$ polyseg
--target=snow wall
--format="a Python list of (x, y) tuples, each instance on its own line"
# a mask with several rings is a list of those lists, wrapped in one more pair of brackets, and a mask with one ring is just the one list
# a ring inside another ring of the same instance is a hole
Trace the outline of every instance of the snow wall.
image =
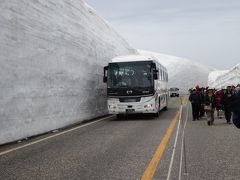
[(117, 55), (124, 55), (135, 52), (122, 37), (121, 37), (101, 18), (97, 16), (93, 9), (88, 6), (83, 0), (1, 0), (0, 5), (0, 101), (0, 144), (2, 144), (45, 132), (62, 127), (84, 120), (89, 119), (106, 114), (106, 86), (102, 81), (103, 66), (113, 57)]

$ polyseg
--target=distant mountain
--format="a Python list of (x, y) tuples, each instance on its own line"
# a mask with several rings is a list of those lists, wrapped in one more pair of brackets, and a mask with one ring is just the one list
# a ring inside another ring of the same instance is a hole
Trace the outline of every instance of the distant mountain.
[(202, 86), (207, 86), (208, 82), (208, 78), (209, 72), (213, 70), (212, 69), (208, 67), (198, 63), (188, 60), (189, 59), (163, 54), (142, 50), (138, 50), (139, 53), (143, 55), (148, 55), (153, 56), (163, 65), (168, 69), (169, 79), (169, 83), (168, 87), (176, 87), (180, 88), (180, 92), (182, 93), (186, 93), (188, 89), (197, 85)]
[(212, 87), (218, 88), (222, 88), (227, 86), (230, 85), (235, 85), (235, 86), (240, 83), (240, 64), (235, 65), (232, 69), (223, 71), (214, 71), (209, 74), (209, 80), (208, 85)]

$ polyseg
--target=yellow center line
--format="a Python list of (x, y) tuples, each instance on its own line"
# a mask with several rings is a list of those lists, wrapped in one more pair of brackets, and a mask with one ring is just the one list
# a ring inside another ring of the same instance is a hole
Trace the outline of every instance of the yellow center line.
[(179, 111), (177, 111), (176, 115), (175, 115), (170, 124), (160, 144), (154, 154), (151, 160), (142, 177), (141, 176), (141, 180), (150, 180), (152, 179), (158, 165), (160, 161), (165, 149), (168, 142), (172, 134), (177, 121), (179, 116)]

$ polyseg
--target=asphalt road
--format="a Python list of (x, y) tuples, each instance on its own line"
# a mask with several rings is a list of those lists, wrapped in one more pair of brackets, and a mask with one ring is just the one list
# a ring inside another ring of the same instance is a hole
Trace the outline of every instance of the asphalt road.
[[(171, 98), (169, 104), (168, 110), (161, 112), (160, 116), (156, 118), (151, 116), (139, 115), (128, 116), (127, 118), (117, 119), (114, 117), (102, 120), (60, 135), (50, 138), (42, 141), (43, 138), (47, 138), (52, 135), (46, 135), (34, 138), (24, 142), (0, 147), (0, 179), (82, 179), (86, 180), (91, 179), (117, 179), (121, 180), (136, 179), (141, 179), (147, 171), (152, 173), (154, 179), (205, 179), (209, 180), (216, 179), (240, 179), (240, 156), (238, 156), (240, 149), (239, 141), (240, 137), (239, 131), (232, 125), (225, 124), (224, 119), (219, 119), (215, 121), (215, 125), (210, 127), (206, 125), (206, 120), (191, 121), (191, 109), (188, 104), (183, 106), (183, 110), (176, 122), (172, 133), (168, 133), (170, 124), (172, 124), (180, 107), (180, 98)], [(155, 168), (151, 167), (152, 159), (157, 163)], [(14, 149), (30, 143), (34, 144), (18, 149)], [(182, 146), (182, 137), (185, 137), (185, 146)], [(163, 152), (162, 156), (158, 156), (160, 152)], [(174, 145), (177, 136), (176, 147)], [(165, 138), (170, 137), (169, 142)]]

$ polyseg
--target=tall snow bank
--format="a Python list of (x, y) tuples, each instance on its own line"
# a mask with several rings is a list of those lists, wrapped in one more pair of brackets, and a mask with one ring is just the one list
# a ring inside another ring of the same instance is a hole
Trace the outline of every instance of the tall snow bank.
[(143, 55), (148, 55), (156, 57), (159, 62), (166, 67), (168, 71), (169, 79), (168, 87), (176, 87), (180, 88), (180, 92), (185, 94), (188, 90), (188, 89), (197, 85), (202, 86), (207, 86), (208, 80), (208, 76), (211, 69), (201, 64), (193, 62), (187, 59), (159, 53), (151, 52), (143, 50), (138, 50), (139, 53)]
[(105, 21), (96, 15), (95, 11), (91, 8), (82, 0), (75, 0), (71, 1), (65, 0), (10, 0), (12, 1), (5, 0), (0, 2), (0, 95), (0, 144), (41, 133), (68, 125), (83, 120), (92, 118), (106, 114), (106, 85), (102, 83), (102, 78), (103, 66), (113, 57), (119, 55), (123, 55), (135, 52), (122, 37), (117, 34)]
[(217, 88), (221, 88), (225, 87), (229, 85), (235, 85), (235, 86), (239, 84), (240, 82), (240, 64), (235, 65), (232, 69), (224, 71), (214, 71), (209, 74), (209, 83), (208, 81), (209, 86)]

